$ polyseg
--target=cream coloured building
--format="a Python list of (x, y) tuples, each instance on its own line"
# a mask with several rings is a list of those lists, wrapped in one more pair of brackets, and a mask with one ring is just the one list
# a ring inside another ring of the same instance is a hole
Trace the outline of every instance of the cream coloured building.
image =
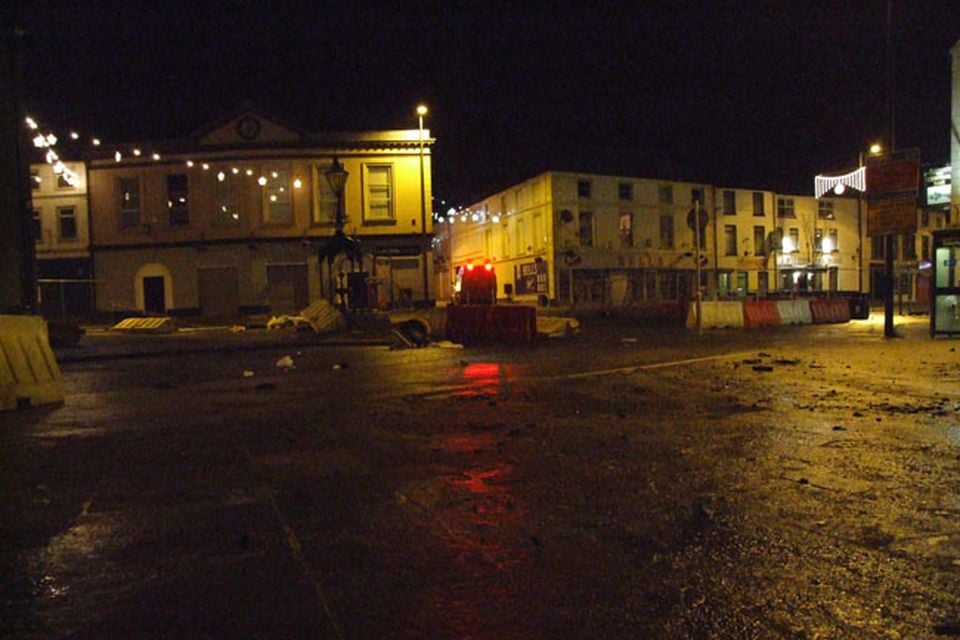
[[(468, 262), (492, 261), (498, 277), (498, 296), (513, 300), (640, 307), (655, 312), (669, 312), (693, 296), (699, 254), (702, 285), (708, 297), (746, 296), (775, 290), (858, 291), (863, 236), (855, 198), (823, 198), (779, 195), (769, 191), (728, 188), (689, 182), (549, 171), (485, 198), (465, 209), (438, 217), (437, 232), (443, 254), (449, 257), (449, 268), (441, 276), (449, 281), (449, 291), (456, 290), (457, 271)], [(697, 253), (694, 221), (697, 210), (704, 224)]]
[[(97, 310), (104, 312), (232, 317), (239, 314), (296, 312), (320, 297), (335, 298), (335, 289), (351, 289), (350, 305), (371, 308), (429, 303), (435, 295), (422, 284), (432, 281), (431, 220), (421, 221), (421, 178), (426, 202), (431, 201), (430, 131), (409, 130), (308, 134), (249, 107), (186, 140), (101, 146), (89, 164), (91, 243), (97, 283)], [(331, 264), (320, 256), (334, 235), (337, 199), (325, 175), (336, 159), (348, 173), (343, 195), (346, 235), (359, 239), (362, 260), (352, 264), (343, 253)]]

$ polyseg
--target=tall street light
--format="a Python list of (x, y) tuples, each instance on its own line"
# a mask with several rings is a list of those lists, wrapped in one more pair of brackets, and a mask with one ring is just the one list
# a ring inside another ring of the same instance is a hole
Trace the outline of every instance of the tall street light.
[[(336, 290), (333, 269), (333, 264), (337, 255), (348, 246), (343, 231), (345, 224), (345, 216), (343, 202), (344, 189), (349, 174), (336, 157), (325, 173), (329, 185), (336, 197), (335, 228), (335, 233), (325, 250), (328, 267), (329, 294), (331, 303), (335, 303)], [(341, 293), (341, 306), (343, 306)]]
[(421, 228), (422, 269), (423, 277), (423, 299), (426, 307), (429, 301), (428, 256), (428, 243), (426, 223), (425, 186), (424, 153), (424, 116), (429, 112), (425, 105), (421, 104), (416, 107), (419, 124), (419, 152), (420, 186)]

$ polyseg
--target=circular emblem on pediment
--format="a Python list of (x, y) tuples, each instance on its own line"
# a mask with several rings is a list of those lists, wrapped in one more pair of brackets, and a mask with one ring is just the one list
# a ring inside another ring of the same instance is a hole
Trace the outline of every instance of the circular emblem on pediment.
[(252, 140), (256, 138), (261, 131), (261, 124), (258, 119), (251, 116), (246, 116), (237, 121), (236, 126), (237, 133), (243, 140)]

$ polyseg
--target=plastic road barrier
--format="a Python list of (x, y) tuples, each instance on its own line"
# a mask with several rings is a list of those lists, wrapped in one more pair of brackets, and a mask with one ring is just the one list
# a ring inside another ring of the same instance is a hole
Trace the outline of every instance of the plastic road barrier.
[(446, 331), (449, 339), (465, 344), (492, 342), (531, 343), (537, 336), (536, 310), (533, 306), (517, 305), (448, 305), (446, 309)]
[(64, 398), (64, 388), (62, 374), (50, 347), (47, 327), (43, 318), (35, 316), (0, 316), (0, 411), (63, 402)]
[(779, 326), (781, 322), (776, 303), (771, 300), (749, 300), (743, 302), (744, 312), (744, 326), (749, 327), (772, 326)]
[[(701, 303), (702, 315), (701, 328), (734, 327), (744, 327), (744, 313), (743, 304), (738, 301), (706, 301)], [(696, 328), (696, 303), (691, 303), (687, 319), (687, 328)]]
[(810, 304), (809, 300), (803, 299), (795, 300), (781, 300), (776, 302), (777, 309), (782, 325), (811, 324), (813, 320), (810, 309)]
[(819, 299), (810, 301), (810, 306), (813, 322), (817, 324), (828, 323), (844, 323), (849, 322), (851, 315), (851, 309), (848, 300), (841, 298), (833, 298), (831, 299)]

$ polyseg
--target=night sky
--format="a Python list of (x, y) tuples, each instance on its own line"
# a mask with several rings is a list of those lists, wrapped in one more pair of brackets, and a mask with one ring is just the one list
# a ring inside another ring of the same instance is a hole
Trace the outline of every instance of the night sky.
[[(548, 169), (707, 182), (718, 185), (811, 194), (815, 173), (855, 167), (858, 151), (886, 134), (886, 0), (830, 1), (796, 0), (522, 4), (487, 2), (401, 3), (195, 2), (23, 2), (20, 8), (23, 107), (47, 125), (100, 134), (106, 143), (185, 136), (229, 113), (247, 99), (307, 131), (416, 128), (415, 105), (422, 100), (431, 107), (426, 124), (438, 141), (434, 149), (434, 195), (461, 206)], [(960, 0), (893, 0), (893, 29), (896, 147), (919, 147), (924, 164), (949, 163), (950, 46), (960, 38)]]

